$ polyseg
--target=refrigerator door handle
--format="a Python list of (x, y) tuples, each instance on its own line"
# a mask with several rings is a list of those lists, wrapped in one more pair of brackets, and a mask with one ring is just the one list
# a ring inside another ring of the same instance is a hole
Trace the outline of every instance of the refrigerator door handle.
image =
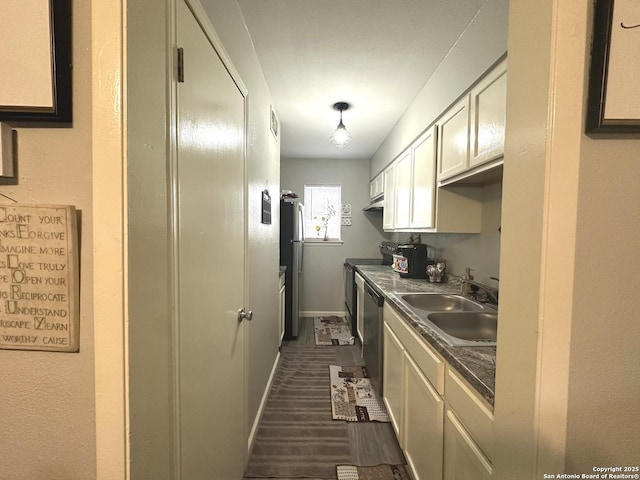
[(299, 253), (300, 257), (299, 264), (299, 269), (298, 273), (301, 274), (303, 273), (304, 250), (305, 247), (304, 242), (305, 241), (300, 241), (299, 244)]

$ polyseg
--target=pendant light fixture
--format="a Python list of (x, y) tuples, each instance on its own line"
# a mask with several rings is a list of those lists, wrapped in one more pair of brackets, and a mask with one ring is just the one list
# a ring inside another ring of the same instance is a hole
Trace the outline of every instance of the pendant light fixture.
[(342, 119), (342, 112), (349, 108), (349, 104), (345, 102), (338, 102), (333, 105), (333, 109), (340, 111), (340, 121), (335, 131), (330, 135), (330, 141), (333, 146), (337, 148), (343, 148), (348, 146), (352, 143), (352, 138), (351, 134), (347, 131)]

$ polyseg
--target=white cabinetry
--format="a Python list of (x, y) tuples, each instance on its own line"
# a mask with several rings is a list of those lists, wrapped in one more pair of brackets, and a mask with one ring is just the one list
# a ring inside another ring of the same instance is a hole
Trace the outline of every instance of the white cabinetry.
[(395, 164), (393, 163), (383, 171), (384, 180), (384, 190), (385, 194), (384, 199), (383, 222), (383, 228), (385, 231), (394, 229), (395, 221)]
[(474, 442), (465, 428), (456, 416), (451, 410), (447, 410), (445, 424), (444, 475), (444, 480), (487, 480), (491, 479), (492, 467)]
[[(506, 104), (506, 58), (482, 78), (396, 158), (383, 173), (384, 193), (383, 230), (388, 231), (436, 232), (449, 233), (479, 233), (481, 229), (482, 192), (480, 185), (500, 178), (503, 159)], [(372, 184), (372, 192), (376, 189)]]
[(383, 377), (384, 401), (391, 419), (396, 434), (402, 447), (402, 422), (403, 414), (402, 410), (404, 387), (403, 371), (404, 351), (403, 346), (386, 321), (384, 323), (384, 334)]
[(363, 278), (359, 273), (355, 272), (356, 296), (356, 312), (354, 312), (356, 317), (356, 326), (357, 334), (359, 338), (362, 346), (364, 342), (363, 338), (364, 310), (365, 293), (364, 288), (364, 284), (365, 282)]
[(485, 400), (456, 372), (445, 362), (443, 358), (398, 315), (391, 306), (385, 303), (384, 314), (383, 397), (414, 480), (489, 480), (491, 476), (491, 461), (493, 442), (493, 413)]
[(411, 200), (411, 183), (412, 163), (411, 148), (409, 148), (396, 160), (394, 169), (395, 173), (395, 183), (394, 224), (394, 229), (403, 229), (409, 227)]
[(504, 146), (506, 115), (507, 61), (505, 58), (481, 80), (470, 92), (471, 105), (470, 110), (470, 145), (469, 168), (473, 168), (502, 156), (504, 152)]
[(412, 145), (412, 161), (411, 208), (409, 227), (413, 229), (430, 229), (435, 227), (435, 187), (436, 181), (435, 177), (436, 161), (436, 128), (432, 127), (422, 134)]
[(469, 156), (469, 94), (467, 94), (444, 114), (437, 122), (438, 126), (438, 182), (462, 172), (468, 168)]
[(374, 179), (370, 181), (370, 198), (371, 200), (375, 199), (384, 194), (384, 174), (380, 172)]
[(444, 185), (454, 182), (467, 181), (480, 181), (483, 174), (486, 180), (493, 178), (487, 173), (503, 163), (506, 114), (507, 60), (505, 58), (480, 79), (465, 95), (438, 120), (438, 185)]
[(415, 480), (429, 480), (442, 478), (443, 464), (443, 428), (444, 402), (421, 370), (405, 350), (405, 385), (403, 450), (409, 466), (413, 473)]
[(384, 400), (391, 417), (400, 445), (403, 450), (414, 480), (441, 480), (443, 469), (443, 427), (444, 403), (437, 388), (443, 389), (444, 362), (432, 349), (422, 342), (418, 337), (391, 308), (385, 304), (384, 311), (384, 393)]

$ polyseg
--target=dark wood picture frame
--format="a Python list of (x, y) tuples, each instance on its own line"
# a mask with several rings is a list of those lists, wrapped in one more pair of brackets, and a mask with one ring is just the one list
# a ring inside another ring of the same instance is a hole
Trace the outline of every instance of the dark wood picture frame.
[[(30, 122), (61, 124), (70, 124), (72, 120), (72, 16), (71, 0), (48, 0), (49, 12), (49, 25), (51, 60), (51, 73), (52, 105), (4, 105), (0, 104), (0, 121), (15, 122), (28, 126)], [(3, 45), (3, 48), (13, 48), (19, 51), (24, 45)], [(4, 95), (11, 95), (11, 92), (4, 91)], [(25, 29), (29, 29), (29, 25), (24, 25)], [(4, 82), (0, 78), (0, 83), (10, 83)]]
[[(637, 90), (637, 77), (624, 73), (640, 71), (640, 59), (625, 55), (628, 48), (636, 48), (640, 41), (640, 11), (635, 7), (637, 14), (632, 18), (628, 18), (624, 13), (633, 8), (630, 4), (635, 0), (596, 0), (595, 6), (593, 35), (585, 133), (640, 133), (640, 97)], [(635, 91), (626, 92), (626, 86), (634, 86)], [(625, 101), (625, 108), (612, 107), (611, 105), (620, 105)]]

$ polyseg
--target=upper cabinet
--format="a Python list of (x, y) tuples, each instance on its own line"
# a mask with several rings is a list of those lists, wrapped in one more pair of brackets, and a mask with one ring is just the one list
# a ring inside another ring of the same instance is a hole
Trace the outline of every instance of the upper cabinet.
[(386, 231), (395, 229), (395, 216), (396, 212), (395, 203), (395, 163), (393, 163), (383, 171), (384, 181), (383, 183), (385, 195), (384, 196), (383, 223), (383, 229)]
[(435, 225), (435, 181), (436, 153), (435, 148), (436, 128), (432, 127), (425, 132), (397, 158), (385, 172), (385, 194), (383, 220), (383, 229), (388, 230), (404, 230), (433, 229)]
[(395, 211), (394, 228), (397, 229), (409, 228), (410, 224), (410, 210), (412, 191), (411, 187), (412, 181), (412, 149), (410, 147), (395, 161)]
[(438, 181), (444, 180), (466, 170), (469, 165), (469, 95), (467, 94), (444, 114), (437, 122), (439, 135), (438, 148)]
[(469, 167), (473, 168), (503, 156), (504, 148), (506, 108), (507, 70), (507, 60), (504, 59), (470, 91), (470, 144)]
[[(438, 185), (445, 185), (460, 181), (469, 182), (478, 182), (480, 178), (490, 178), (487, 172), (501, 165), (504, 151), (506, 112), (507, 61), (506, 57), (477, 82), (455, 105), (445, 112), (437, 122), (439, 130), (438, 155)], [(497, 174), (500, 175), (500, 170), (496, 169)]]
[(370, 199), (373, 200), (379, 197), (384, 194), (384, 173), (382, 172), (376, 176), (370, 183)]
[(411, 148), (412, 152), (411, 202), (409, 227), (415, 229), (421, 229), (425, 228), (430, 229), (435, 227), (435, 203), (436, 199), (435, 188), (436, 153), (436, 128), (432, 127), (420, 136), (413, 144)]

